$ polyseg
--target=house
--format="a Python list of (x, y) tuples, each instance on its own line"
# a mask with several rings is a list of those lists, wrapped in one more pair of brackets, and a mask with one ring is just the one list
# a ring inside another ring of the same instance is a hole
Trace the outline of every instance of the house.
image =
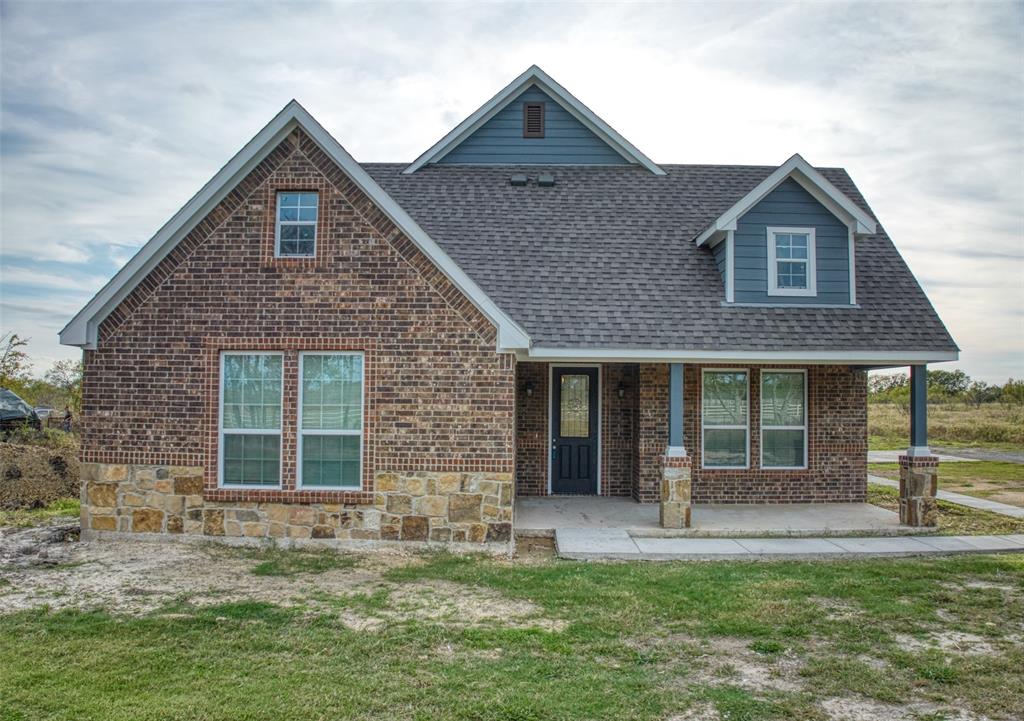
[(61, 342), (85, 348), (82, 451), (84, 535), (144, 533), (215, 537), (431, 542), (504, 546), (512, 541), (515, 498), (563, 494), (622, 496), (659, 505), (664, 527), (686, 527), (699, 504), (857, 502), (866, 496), (866, 372), (872, 368), (911, 366), (914, 395), (908, 454), (902, 459), (901, 519), (911, 525), (935, 523), (935, 459), (926, 447), (925, 364), (957, 359), (957, 347), (850, 177), (840, 168), (815, 168), (797, 154), (778, 167), (656, 164), (536, 66), (531, 67), (411, 163), (358, 163), (298, 102), (291, 102), (176, 214), (61, 332)]

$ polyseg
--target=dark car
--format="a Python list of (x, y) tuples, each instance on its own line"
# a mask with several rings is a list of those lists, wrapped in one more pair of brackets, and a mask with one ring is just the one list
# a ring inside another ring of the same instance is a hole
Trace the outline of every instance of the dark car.
[(41, 430), (42, 425), (40, 419), (33, 408), (10, 390), (6, 389), (0, 389), (0, 433), (6, 433), (17, 428), (26, 426)]

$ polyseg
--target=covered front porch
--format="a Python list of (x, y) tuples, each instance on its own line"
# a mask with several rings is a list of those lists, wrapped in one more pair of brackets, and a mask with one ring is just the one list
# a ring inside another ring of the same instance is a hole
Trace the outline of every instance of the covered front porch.
[(661, 529), (683, 530), (693, 534), (822, 535), (832, 533), (896, 534), (903, 527), (934, 527), (937, 461), (926, 445), (925, 365), (911, 366), (911, 407), (908, 452), (900, 458), (903, 474), (899, 515), (867, 504), (867, 366), (830, 363), (763, 363), (745, 363), (519, 361), (517, 365), (515, 529), (520, 533), (562, 527), (619, 527), (646, 533)]

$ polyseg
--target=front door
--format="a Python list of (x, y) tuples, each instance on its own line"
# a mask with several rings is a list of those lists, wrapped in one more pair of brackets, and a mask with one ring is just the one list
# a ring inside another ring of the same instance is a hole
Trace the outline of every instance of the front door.
[(552, 372), (552, 411), (551, 488), (553, 494), (597, 494), (598, 484), (598, 368), (556, 368)]

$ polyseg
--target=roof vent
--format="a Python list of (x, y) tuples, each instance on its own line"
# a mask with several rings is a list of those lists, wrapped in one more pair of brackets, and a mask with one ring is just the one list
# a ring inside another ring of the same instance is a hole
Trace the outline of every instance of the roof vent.
[(537, 183), (538, 187), (553, 187), (555, 184), (555, 179), (553, 175), (547, 174), (542, 174), (537, 177)]
[(519, 187), (527, 185), (528, 181), (528, 177), (524, 174), (518, 174), (510, 176), (510, 185)]
[(545, 110), (545, 106), (544, 102), (527, 102), (523, 104), (523, 138), (544, 138), (545, 134), (545, 125), (544, 120)]

